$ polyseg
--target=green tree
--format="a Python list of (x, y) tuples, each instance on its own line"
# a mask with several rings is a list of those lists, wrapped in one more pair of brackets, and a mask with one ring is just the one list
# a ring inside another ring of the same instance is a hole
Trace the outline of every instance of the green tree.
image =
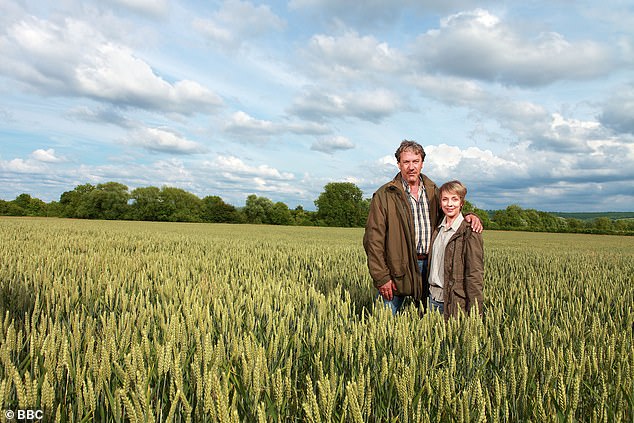
[(291, 210), (292, 220), (293, 218), (293, 224), (299, 226), (315, 226), (314, 217), (315, 212), (306, 211), (301, 205), (297, 205), (295, 209)]
[(569, 218), (567, 219), (566, 220), (566, 225), (569, 230), (569, 231), (576, 232), (581, 231), (586, 228), (586, 224), (581, 220), (576, 218)]
[(491, 228), (492, 224), (491, 220), (488, 213), (484, 210), (480, 209), (476, 207), (471, 203), (466, 199), (461, 212), (465, 215), (469, 213), (472, 213), (479, 217), (481, 221), (484, 228)]
[(281, 202), (276, 202), (272, 207), (270, 211), (269, 218), (270, 223), (276, 225), (287, 225), (291, 224), (292, 220), (292, 216), (290, 211), (288, 207), (285, 203)]
[(61, 204), (59, 202), (55, 201), (51, 201), (51, 202), (47, 204), (47, 210), (46, 215), (50, 217), (63, 217), (63, 208)]
[(142, 187), (134, 189), (131, 193), (131, 198), (133, 201), (130, 207), (130, 215), (133, 220), (155, 221), (161, 220), (160, 219), (162, 208), (161, 192), (159, 188), (152, 186), (148, 187)]
[(92, 218), (112, 220), (122, 219), (126, 216), (128, 209), (128, 201), (130, 197), (127, 186), (116, 182), (107, 182), (102, 184), (98, 184), (87, 196), (90, 207)]
[(528, 227), (536, 229), (541, 229), (542, 224), (540, 215), (536, 210), (532, 209), (527, 209), (520, 212), (520, 213), (523, 218), (527, 223)]
[(31, 216), (46, 216), (47, 212), (47, 206), (45, 202), (37, 198), (33, 198), (28, 194), (24, 193), (17, 196), (12, 202), (15, 205), (20, 209), (24, 211), (22, 215)]
[(21, 207), (16, 204), (12, 201), (0, 200), (0, 215), (7, 216), (22, 216), (26, 215), (26, 211)]
[(563, 218), (551, 213), (541, 211), (537, 211), (540, 217), (541, 222), (541, 226), (545, 231), (554, 232), (560, 232), (566, 229), (566, 220)]
[(628, 223), (626, 220), (622, 219), (618, 219), (618, 220), (613, 221), (613, 229), (618, 232), (623, 232), (627, 231), (628, 227)]
[(271, 211), (273, 207), (273, 202), (269, 199), (265, 197), (259, 197), (254, 194), (252, 194), (247, 197), (244, 210), (243, 210), (248, 223), (261, 224), (266, 224), (271, 223), (270, 219)]
[(30, 195), (25, 193), (18, 195), (13, 201), (14, 204), (19, 207), (26, 211), (25, 212), (29, 210), (31, 201), (32, 199)]
[(354, 184), (349, 182), (335, 182), (326, 184), (323, 191), (315, 202), (317, 209), (317, 218), (327, 226), (350, 227), (363, 226), (367, 219), (367, 207), (364, 203), (362, 191)]
[(204, 221), (218, 223), (240, 223), (240, 215), (234, 206), (226, 203), (218, 196), (207, 196), (202, 199), (202, 207), (201, 216)]
[(96, 188), (92, 185), (88, 183), (86, 184), (76, 186), (73, 190), (64, 192), (60, 197), (60, 202), (62, 209), (62, 215), (65, 217), (78, 218), (76, 217), (83, 218), (90, 217), (91, 211), (88, 198), (88, 194)]
[(197, 196), (182, 189), (170, 187), (163, 187), (160, 193), (161, 211), (160, 216), (160, 220), (168, 221), (191, 222), (198, 222), (202, 221), (201, 216), (202, 202)]
[(612, 220), (607, 217), (599, 217), (594, 220), (593, 223), (594, 228), (602, 232), (607, 232), (611, 230), (612, 230)]
[(29, 194), (24, 193), (17, 196), (13, 201), (14, 204), (24, 210), (26, 216), (42, 216), (46, 215), (46, 205), (43, 201), (36, 198), (32, 198)]
[(526, 220), (523, 216), (523, 211), (521, 207), (517, 205), (510, 205), (504, 210), (496, 211), (493, 218), (494, 222), (502, 228), (525, 228), (528, 226), (528, 222)]

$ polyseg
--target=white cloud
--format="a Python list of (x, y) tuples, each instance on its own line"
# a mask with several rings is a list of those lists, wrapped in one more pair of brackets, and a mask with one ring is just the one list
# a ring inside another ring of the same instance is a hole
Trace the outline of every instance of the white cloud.
[(528, 163), (497, 155), (488, 150), (482, 150), (476, 147), (471, 147), (463, 149), (457, 146), (452, 146), (445, 144), (439, 145), (431, 145), (426, 147), (426, 157), (423, 172), (429, 175), (433, 175), (433, 179), (439, 184), (452, 179), (460, 179), (467, 184), (473, 175), (477, 175), (477, 182), (481, 183), (485, 181), (497, 181), (509, 174), (511, 178), (525, 178), (528, 174)]
[(205, 152), (206, 148), (199, 143), (189, 140), (170, 130), (157, 128), (143, 128), (134, 131), (128, 136), (127, 143), (140, 146), (148, 150), (156, 152), (163, 152), (175, 154), (193, 154)]
[(395, 156), (391, 155), (387, 155), (382, 157), (376, 162), (380, 165), (385, 166), (390, 166), (391, 169), (397, 166), (396, 160)]
[(232, 156), (227, 156), (219, 155), (212, 161), (212, 166), (229, 178), (240, 178), (247, 177), (251, 178), (256, 177), (265, 177), (270, 179), (283, 180), (290, 180), (294, 179), (294, 175), (292, 173), (282, 172), (267, 165), (263, 165), (253, 166), (245, 163), (239, 158)]
[(224, 130), (227, 132), (242, 135), (251, 135), (256, 136), (269, 135), (280, 132), (280, 128), (272, 122), (270, 121), (256, 119), (242, 111), (239, 111), (234, 113), (226, 124)]
[(423, 97), (435, 99), (447, 105), (456, 106), (472, 107), (482, 103), (491, 101), (491, 93), (488, 92), (475, 81), (461, 78), (441, 76), (425, 74), (415, 74), (406, 78), (408, 82), (418, 89)]
[[(630, 143), (614, 138), (587, 142), (588, 151), (564, 154), (550, 150), (535, 151), (529, 142), (524, 142), (498, 153), (476, 147), (465, 147), (443, 144), (425, 146), (426, 156), (423, 172), (439, 185), (449, 180), (458, 179), (466, 185), (469, 191), (468, 200), (480, 207), (499, 209), (514, 204), (550, 211), (581, 210), (628, 210), (626, 199), (632, 199), (632, 189), (628, 185), (634, 176), (634, 168), (630, 165), (634, 160), (634, 136)], [(367, 194), (371, 193), (394, 176), (399, 171), (394, 165), (393, 156), (382, 156), (373, 166), (377, 175), (365, 177), (361, 184)], [(577, 130), (586, 126), (591, 133), (594, 125), (587, 122), (571, 122), (555, 116), (553, 125), (576, 125)], [(610, 207), (610, 199), (617, 201)]]
[[(453, 77), (423, 76), (412, 80), (420, 90), (422, 95), (435, 99), (450, 106), (467, 107), (482, 119), (493, 120), (512, 137), (514, 143), (525, 143), (534, 151), (555, 151), (563, 153), (591, 153), (590, 141), (603, 139), (608, 136), (605, 128), (598, 121), (584, 120), (564, 117), (561, 113), (550, 113), (543, 105), (504, 96), (485, 89), (476, 82)], [(615, 101), (618, 110), (627, 110), (626, 102)], [(623, 122), (627, 122), (627, 117), (623, 116)]]
[(196, 18), (193, 22), (193, 27), (211, 41), (225, 49), (239, 48), (245, 41), (258, 39), (270, 33), (282, 30), (285, 26), (285, 22), (279, 17), (273, 13), (268, 5), (261, 5), (257, 6), (250, 2), (238, 0), (225, 0), (220, 8), (209, 18)]
[(326, 134), (331, 132), (331, 129), (327, 126), (321, 123), (302, 121), (297, 122), (293, 122), (285, 123), (284, 126), (287, 131), (295, 134), (304, 135), (321, 135)]
[(138, 107), (170, 111), (187, 114), (191, 114), (205, 110), (212, 110), (222, 103), (219, 97), (195, 81), (182, 80), (171, 84), (156, 75), (148, 64), (137, 58), (127, 49), (117, 45), (105, 44), (99, 46), (95, 56), (88, 58), (76, 68), (77, 91), (83, 95), (116, 103), (123, 103)]
[[(353, 180), (370, 194), (398, 172), (392, 153), (403, 136), (424, 140), (428, 156), (424, 169), (438, 184), (453, 178), (463, 179), (477, 204), (490, 208), (505, 207), (513, 202), (542, 209), (629, 209), (634, 202), (634, 134), (631, 67), (634, 62), (631, 12), (621, 0), (598, 6), (587, 3), (538, 1), (529, 7), (516, 2), (499, 3), (485, 0), (476, 11), (468, 0), (409, 0), (352, 2), (329, 0), (178, 2), (138, 0), (64, 0), (60, 2), (14, 1), (3, 4), (0, 20), (0, 84), (3, 90), (0, 117), (6, 137), (0, 162), (0, 193), (9, 199), (24, 191), (46, 200), (57, 200), (60, 193), (80, 184), (119, 181), (130, 186), (177, 186), (200, 195), (219, 195), (237, 205), (251, 192), (293, 205), (300, 201), (308, 208), (328, 181)], [(352, 164), (315, 151), (350, 157), (352, 144), (356, 162)]]
[[(614, 184), (614, 188), (622, 189), (622, 185), (616, 181), (628, 180), (634, 176), (634, 169), (630, 169), (629, 163), (634, 159), (634, 146), (627, 147), (609, 142), (604, 142), (594, 146), (590, 154), (572, 154), (564, 155), (551, 151), (534, 152), (528, 143), (519, 144), (514, 148), (498, 154), (474, 147), (464, 148), (444, 144), (426, 147), (427, 156), (423, 171), (439, 184), (455, 178), (461, 180), (480, 203), (484, 203), (493, 208), (502, 208), (514, 203), (532, 207), (542, 201), (540, 197), (548, 190), (554, 196), (557, 191), (556, 187), (588, 187), (588, 192), (584, 197), (598, 195), (591, 190), (599, 186), (608, 189), (608, 185)], [(566, 199), (561, 199), (563, 206), (557, 210), (567, 210)], [(615, 157), (611, 148), (619, 149), (620, 154)], [(604, 198), (593, 198), (593, 202), (603, 203)], [(584, 210), (593, 209), (597, 204), (589, 204)], [(610, 194), (616, 190), (609, 188)]]
[(608, 73), (615, 62), (610, 48), (593, 41), (569, 41), (561, 34), (554, 32), (543, 32), (533, 37), (525, 37), (512, 26), (486, 10), (478, 9), (473, 11), (458, 13), (442, 20), (440, 28), (429, 31), (417, 38), (417, 56), (421, 69), (431, 72), (437, 72), (458, 76), (525, 86), (536, 86), (548, 84), (558, 80), (593, 78)]
[(397, 94), (385, 89), (377, 89), (372, 91), (365, 91), (342, 93), (331, 93), (315, 90), (303, 93), (300, 97), (296, 98), (291, 109), (292, 113), (305, 118), (319, 121), (336, 118), (345, 118), (352, 117), (376, 123), (397, 112), (404, 107), (402, 100)]
[(169, 5), (167, 0), (110, 0), (112, 3), (120, 5), (130, 10), (138, 12), (152, 16), (165, 16), (169, 9)]
[(193, 27), (209, 39), (215, 43), (228, 49), (231, 47), (235, 47), (235, 43), (239, 45), (241, 43), (234, 39), (234, 34), (227, 28), (219, 27), (214, 21), (200, 18), (196, 18), (192, 23)]
[(285, 133), (292, 133), (302, 135), (316, 135), (329, 133), (330, 129), (322, 124), (310, 122), (288, 122), (284, 121), (280, 122), (274, 122), (267, 120), (257, 119), (242, 111), (239, 111), (232, 114), (224, 126), (224, 131), (229, 134), (236, 137), (249, 137), (240, 139), (245, 142), (256, 141), (264, 141), (275, 135), (281, 135)]
[(0, 40), (0, 51), (4, 60), (0, 67), (0, 73), (24, 83), (30, 89), (39, 91), (45, 94), (67, 96), (71, 95), (87, 97), (106, 102), (154, 110), (190, 114), (214, 110), (222, 104), (222, 100), (215, 94), (195, 81), (183, 80), (169, 83), (155, 73), (149, 64), (139, 58), (127, 47), (108, 40), (85, 22), (69, 18), (62, 25), (32, 17), (14, 24)]
[(348, 31), (344, 35), (338, 36), (319, 34), (313, 36), (303, 53), (307, 60), (305, 66), (308, 72), (320, 74), (334, 80), (358, 78), (362, 76), (376, 79), (380, 78), (385, 74), (394, 72), (403, 68), (406, 63), (405, 57), (398, 51), (389, 47), (388, 43), (379, 41), (373, 36), (361, 36), (355, 32)]
[(634, 82), (623, 87), (617, 92), (612, 95), (604, 104), (602, 113), (599, 118), (602, 124), (619, 133), (628, 133), (634, 135)]
[(314, 142), (311, 147), (311, 150), (319, 151), (328, 154), (332, 154), (338, 151), (353, 149), (355, 146), (348, 138), (341, 136), (336, 136), (334, 137), (321, 139)]
[(94, 165), (81, 165), (68, 176), (84, 184), (87, 180), (93, 183), (100, 183), (108, 181), (115, 181), (123, 183), (130, 188), (145, 186), (169, 186), (188, 190), (197, 187), (192, 166), (179, 158), (169, 158), (155, 161), (147, 164), (135, 163), (122, 164), (118, 163)]
[(289, 0), (288, 5), (291, 10), (304, 11), (309, 14), (311, 19), (321, 18), (334, 21), (341, 21), (363, 27), (382, 26), (388, 25), (403, 15), (420, 15), (458, 9), (468, 6), (473, 3), (468, 0), (433, 0), (429, 1), (411, 0), (393, 0), (388, 2), (383, 0), (349, 1), (332, 0)]
[(23, 174), (28, 173), (43, 173), (47, 170), (44, 164), (38, 161), (30, 159), (26, 160), (19, 158), (13, 159), (8, 161), (0, 160), (0, 169), (2, 172)]
[(566, 119), (561, 115), (556, 113), (552, 115), (552, 119), (549, 127), (540, 132), (536, 132), (533, 134), (525, 134), (531, 141), (531, 148), (535, 150), (542, 150), (555, 151), (563, 153), (569, 153), (573, 152), (587, 154), (592, 152), (590, 141), (603, 139), (607, 135), (605, 130), (598, 122), (592, 121), (585, 121), (574, 119)]
[(37, 161), (47, 163), (57, 163), (65, 161), (63, 158), (57, 156), (54, 149), (49, 149), (45, 150), (41, 149), (37, 149), (31, 153), (32, 158)]
[(36, 149), (26, 159), (22, 158), (14, 158), (10, 160), (0, 160), (0, 172), (4, 173), (3, 178), (11, 174), (45, 174), (53, 170), (47, 165), (51, 164), (62, 163), (66, 161), (64, 158), (57, 156), (54, 149)]
[(288, 206), (292, 207), (292, 201), (297, 201), (297, 198), (305, 198), (308, 192), (304, 183), (298, 183), (294, 174), (290, 172), (285, 172), (265, 164), (253, 165), (245, 162), (236, 156), (219, 155), (212, 160), (204, 162), (197, 171), (200, 177), (210, 181), (204, 191), (220, 193), (223, 199), (227, 199), (233, 204), (240, 204), (251, 193), (261, 196), (265, 196), (274, 201), (285, 201)]
[(125, 128), (129, 128), (134, 127), (135, 123), (123, 115), (120, 110), (112, 107), (99, 107), (91, 108), (84, 106), (76, 106), (65, 112), (64, 116), (70, 120), (75, 121), (91, 122), (99, 124), (103, 123), (115, 125)]

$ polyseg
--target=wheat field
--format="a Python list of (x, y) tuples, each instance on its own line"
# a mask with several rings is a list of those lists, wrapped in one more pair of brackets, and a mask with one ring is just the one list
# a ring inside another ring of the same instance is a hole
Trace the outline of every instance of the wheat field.
[(435, 312), (421, 316), (413, 306), (396, 316), (375, 302), (361, 243), (363, 229), (354, 229), (12, 218), (0, 218), (0, 411), (41, 410), (45, 421), (216, 422), (462, 422), (549, 421), (632, 422), (634, 418), (634, 237), (485, 231), (485, 319), (470, 317), (445, 321)]

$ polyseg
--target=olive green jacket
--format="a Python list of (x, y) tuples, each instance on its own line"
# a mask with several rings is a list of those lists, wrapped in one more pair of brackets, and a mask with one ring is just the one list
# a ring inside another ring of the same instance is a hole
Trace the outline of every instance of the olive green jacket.
[[(449, 240), (445, 249), (444, 262), (444, 281), (443, 285), (444, 311), (444, 317), (457, 316), (460, 309), (468, 315), (475, 308), (474, 304), (477, 300), (479, 313), (483, 313), (483, 275), (484, 271), (483, 256), (483, 242), (482, 235), (472, 231), (469, 223), (465, 220), (461, 224), (456, 232)], [(430, 250), (430, 258), (433, 248), (433, 244), (438, 234), (438, 226), (436, 226), (432, 238)], [(428, 281), (431, 265), (428, 269)]]
[[(399, 172), (394, 179), (381, 187), (375, 192), (371, 201), (363, 242), (367, 257), (368, 268), (375, 287), (379, 287), (391, 280), (396, 284), (396, 295), (403, 296), (412, 296), (418, 300), (423, 298), (427, 295), (423, 283), (422, 276), (418, 270), (414, 223), (410, 204), (402, 183), (401, 175)], [(430, 213), (431, 229), (437, 227), (442, 214), (440, 207), (438, 188), (434, 182), (424, 175), (422, 175)]]

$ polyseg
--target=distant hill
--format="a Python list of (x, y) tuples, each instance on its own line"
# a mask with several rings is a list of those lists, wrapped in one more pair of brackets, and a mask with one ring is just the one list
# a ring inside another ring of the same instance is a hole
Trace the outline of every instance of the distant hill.
[[(602, 217), (607, 217), (612, 220), (629, 219), (634, 219), (634, 211), (630, 212), (546, 212), (548, 213), (557, 216), (565, 218), (571, 218), (578, 219), (584, 221), (591, 221), (597, 218)], [(489, 217), (492, 218), (497, 210), (485, 210)]]
[(612, 220), (629, 219), (634, 219), (634, 212), (588, 212), (576, 213), (556, 212), (552, 212), (554, 215), (566, 218), (573, 218), (578, 219), (584, 221), (591, 220), (602, 217), (607, 217)]

